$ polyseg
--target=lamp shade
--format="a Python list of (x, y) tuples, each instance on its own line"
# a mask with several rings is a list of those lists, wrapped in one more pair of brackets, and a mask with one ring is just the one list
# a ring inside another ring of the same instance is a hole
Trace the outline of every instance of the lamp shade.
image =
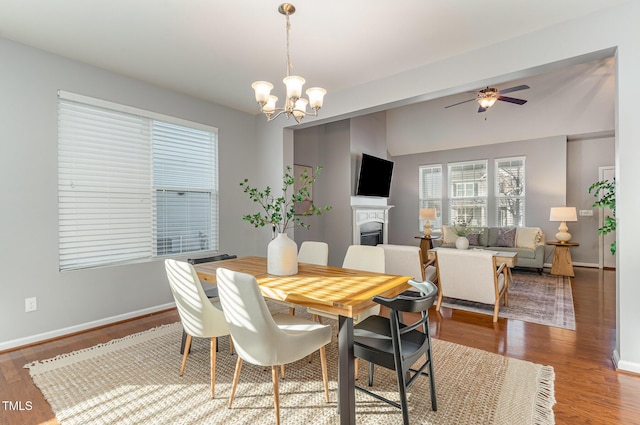
[(549, 220), (558, 222), (565, 221), (577, 221), (577, 213), (575, 207), (552, 207), (550, 211), (550, 216)]
[(419, 217), (420, 219), (427, 220), (435, 219), (436, 215), (436, 210), (433, 208), (421, 208), (420, 210)]
[(302, 94), (302, 87), (305, 83), (305, 79), (299, 76), (289, 76), (282, 79), (286, 86), (287, 98), (294, 101), (300, 98)]

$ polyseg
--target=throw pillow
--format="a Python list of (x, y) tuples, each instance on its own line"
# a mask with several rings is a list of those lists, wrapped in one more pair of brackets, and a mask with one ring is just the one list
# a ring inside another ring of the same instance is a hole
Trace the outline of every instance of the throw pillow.
[(443, 224), (442, 229), (442, 235), (443, 243), (446, 244), (452, 244), (456, 242), (457, 236), (451, 227)]
[(480, 236), (480, 234), (476, 233), (472, 233), (466, 236), (469, 241), (469, 245), (472, 246), (479, 246), (480, 244), (479, 240)]
[(515, 247), (515, 239), (517, 228), (513, 228), (511, 229), (499, 229), (498, 234), (497, 242), (496, 246), (501, 247)]
[(542, 233), (540, 228), (536, 227), (518, 227), (516, 234), (516, 240), (515, 247), (520, 248), (536, 249), (536, 248), (540, 243)]

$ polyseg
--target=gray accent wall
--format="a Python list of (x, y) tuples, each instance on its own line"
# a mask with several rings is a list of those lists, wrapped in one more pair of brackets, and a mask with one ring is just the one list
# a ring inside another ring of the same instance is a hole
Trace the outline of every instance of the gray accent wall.
[[(73, 61), (0, 38), (0, 83), (2, 94), (0, 121), (0, 174), (3, 185), (3, 202), (0, 211), (0, 262), (2, 272), (0, 276), (0, 350), (147, 313), (158, 309), (171, 307), (172, 299), (161, 259), (140, 263), (63, 272), (58, 272), (57, 108), (57, 93), (59, 89), (106, 100), (217, 127), (219, 131), (219, 190), (220, 210), (219, 225), (221, 251), (240, 255), (259, 254), (252, 242), (255, 231), (240, 219), (240, 212), (250, 209), (250, 202), (243, 198), (238, 185), (243, 177), (258, 179), (260, 156), (246, 154), (252, 151), (256, 138), (255, 117), (231, 109), (192, 98), (143, 82)], [(37, 297), (37, 311), (25, 313), (26, 297)]]
[[(391, 157), (395, 161), (390, 203), (396, 206), (390, 212), (389, 240), (392, 244), (419, 245), (415, 237), (420, 235), (419, 216), (419, 166), (424, 165), (443, 164), (443, 181), (446, 189), (448, 163), (476, 160), (488, 160), (488, 174), (494, 174), (495, 159), (520, 156), (526, 157), (526, 166), (525, 189), (526, 193), (525, 220), (527, 226), (541, 227), (548, 238), (554, 239), (556, 225), (549, 222), (549, 209), (553, 206), (564, 205), (566, 196), (567, 144), (564, 135), (546, 138), (431, 152)], [(495, 188), (490, 187), (488, 208), (492, 210), (495, 206), (491, 198)], [(443, 224), (451, 222), (444, 202)]]

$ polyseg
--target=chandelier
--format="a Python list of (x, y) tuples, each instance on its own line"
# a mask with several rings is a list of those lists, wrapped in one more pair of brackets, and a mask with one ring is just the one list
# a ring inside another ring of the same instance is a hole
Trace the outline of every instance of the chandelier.
[(488, 109), (495, 104), (496, 101), (498, 100), (499, 94), (498, 90), (494, 88), (487, 88), (479, 91), (476, 99), (480, 106), (485, 109)]
[[(277, 97), (270, 94), (274, 84), (264, 81), (256, 81), (250, 86), (254, 89), (256, 100), (260, 106), (262, 112), (267, 116), (267, 120), (271, 121), (284, 113), (288, 117), (292, 115), (299, 124), (306, 115), (313, 116), (318, 116), (318, 110), (323, 106), (323, 98), (326, 93), (325, 89), (318, 87), (313, 87), (306, 90), (306, 94), (309, 100), (302, 98), (302, 87), (306, 80), (300, 76), (290, 75), (291, 67), (292, 69), (289, 50), (289, 41), (290, 21), (289, 16), (295, 13), (295, 8), (292, 4), (284, 3), (278, 7), (278, 12), (286, 16), (286, 39), (287, 69), (286, 76), (283, 80), (286, 87), (286, 99), (283, 107), (276, 107)], [(313, 109), (313, 113), (307, 111), (307, 105)]]

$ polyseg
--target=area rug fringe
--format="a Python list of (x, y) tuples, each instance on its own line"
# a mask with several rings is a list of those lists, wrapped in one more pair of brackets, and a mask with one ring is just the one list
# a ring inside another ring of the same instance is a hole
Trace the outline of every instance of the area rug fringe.
[(556, 403), (554, 395), (554, 389), (555, 373), (553, 367), (549, 366), (542, 366), (538, 375), (538, 388), (539, 392), (535, 400), (534, 417), (533, 423), (536, 425), (541, 425), (555, 423), (553, 407)]
[(55, 357), (26, 364), (22, 367), (28, 369), (32, 377), (80, 362), (94, 357), (97, 355), (106, 355), (115, 351), (131, 347), (147, 341), (167, 335), (175, 332), (176, 328), (181, 326), (180, 322), (163, 325), (155, 328), (126, 336), (122, 338), (116, 339), (84, 349), (68, 353), (61, 354)]

